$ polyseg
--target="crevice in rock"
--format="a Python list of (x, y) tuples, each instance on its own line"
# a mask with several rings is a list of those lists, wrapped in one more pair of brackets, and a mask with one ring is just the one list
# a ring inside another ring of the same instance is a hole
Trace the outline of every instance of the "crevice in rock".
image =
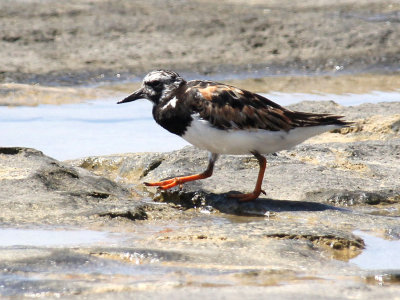
[(114, 212), (109, 212), (98, 214), (98, 216), (103, 217), (108, 217), (112, 219), (117, 218), (124, 218), (133, 221), (140, 220), (144, 220), (148, 219), (148, 218), (147, 214), (143, 208), (140, 208), (133, 212), (132, 211)]
[(160, 191), (154, 196), (153, 200), (159, 202), (173, 203), (173, 204), (182, 206), (184, 208), (188, 209), (203, 206), (205, 205), (205, 198), (202, 192), (190, 192), (179, 190), (173, 190), (171, 191)]
[(109, 198), (110, 196), (110, 194), (102, 192), (94, 191), (93, 192), (89, 192), (87, 195), (94, 198), (105, 199)]
[(23, 149), (22, 148), (14, 147), (1, 147), (0, 150), (0, 154), (11, 155), (16, 155), (20, 153)]
[(153, 161), (148, 165), (148, 167), (147, 168), (143, 170), (142, 175), (141, 173), (140, 178), (144, 178), (146, 176), (152, 171), (159, 167), (161, 164), (163, 160), (164, 159), (158, 159)]

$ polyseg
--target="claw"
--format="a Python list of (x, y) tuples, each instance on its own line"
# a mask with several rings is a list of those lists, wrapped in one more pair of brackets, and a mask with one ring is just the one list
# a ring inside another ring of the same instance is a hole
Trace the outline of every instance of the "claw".
[(144, 182), (144, 185), (149, 186), (157, 186), (161, 189), (165, 190), (174, 187), (178, 185), (181, 190), (183, 185), (183, 184), (187, 182), (203, 179), (210, 177), (212, 174), (214, 165), (219, 155), (211, 153), (209, 157), (209, 163), (206, 170), (202, 173), (193, 175), (178, 177), (158, 182)]
[(212, 174), (212, 169), (210, 166), (206, 171), (200, 174), (191, 175), (189, 176), (177, 177), (170, 179), (158, 182), (145, 182), (143, 183), (147, 186), (157, 186), (164, 190), (166, 190), (176, 186), (179, 185), (179, 188), (182, 189), (182, 185), (187, 182), (198, 180), (210, 177)]
[(145, 182), (143, 183), (147, 186), (160, 186), (160, 187), (168, 185), (172, 183), (177, 178), (172, 178), (174, 179), (164, 180), (166, 181), (154, 182)]
[(179, 184), (179, 182), (178, 178), (174, 178), (170, 183), (160, 186), (161, 189), (166, 190), (171, 188), (174, 187)]

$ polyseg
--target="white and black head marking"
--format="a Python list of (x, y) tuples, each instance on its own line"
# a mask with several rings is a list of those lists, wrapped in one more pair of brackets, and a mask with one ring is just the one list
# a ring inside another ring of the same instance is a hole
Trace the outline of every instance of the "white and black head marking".
[(117, 103), (123, 103), (130, 102), (135, 100), (144, 98), (150, 100), (156, 105), (164, 99), (168, 98), (174, 90), (180, 87), (186, 81), (177, 73), (172, 71), (166, 70), (157, 70), (149, 72), (144, 78), (142, 85), (140, 89), (136, 91), (131, 95)]
[(180, 86), (184, 81), (176, 72), (164, 70), (158, 70), (148, 73), (144, 78), (142, 86), (143, 92), (147, 97), (144, 97), (156, 104), (164, 99), (169, 96), (171, 92)]

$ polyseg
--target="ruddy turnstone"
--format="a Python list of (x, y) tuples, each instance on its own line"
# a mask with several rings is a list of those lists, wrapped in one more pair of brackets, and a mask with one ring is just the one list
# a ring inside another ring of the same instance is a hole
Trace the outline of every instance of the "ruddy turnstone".
[(350, 122), (343, 121), (340, 116), (292, 111), (283, 107), (260, 95), (228, 85), (211, 81), (200, 80), (186, 81), (176, 72), (164, 70), (158, 70), (148, 73), (144, 78), (141, 88), (117, 104), (125, 103), (144, 98), (150, 100), (153, 105), (152, 113), (156, 122), (170, 132), (178, 135), (196, 147), (209, 150), (208, 168), (200, 174), (178, 177), (158, 182), (144, 183), (148, 186), (157, 186), (164, 190), (187, 182), (207, 178), (212, 175), (214, 165), (220, 154), (253, 154), (257, 159), (260, 167), (254, 191), (247, 194), (232, 194), (231, 197), (237, 198), (241, 201), (250, 201), (256, 199), (262, 193), (266, 194), (262, 189), (262, 183), (266, 166), (266, 159), (262, 154), (272, 153), (292, 147), (315, 135), (337, 128), (348, 126)]

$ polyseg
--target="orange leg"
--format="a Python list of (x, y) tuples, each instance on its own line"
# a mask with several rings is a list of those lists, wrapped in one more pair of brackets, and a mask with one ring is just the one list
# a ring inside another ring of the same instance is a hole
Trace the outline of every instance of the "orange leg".
[(266, 167), (266, 162), (267, 162), (265, 157), (256, 152), (253, 152), (253, 155), (257, 158), (260, 167), (256, 184), (254, 191), (252, 193), (242, 194), (229, 194), (229, 197), (234, 198), (238, 198), (239, 201), (243, 202), (248, 201), (256, 200), (261, 193), (265, 194), (265, 191), (261, 189), (263, 179)]
[(157, 182), (150, 182), (152, 183), (145, 182), (143, 183), (147, 186), (157, 186), (164, 190), (166, 190), (181, 184), (188, 182), (207, 178), (211, 176), (213, 172), (214, 165), (218, 157), (218, 154), (213, 153), (209, 153), (209, 163), (207, 169), (202, 173), (188, 176), (178, 177), (173, 178), (168, 180)]

